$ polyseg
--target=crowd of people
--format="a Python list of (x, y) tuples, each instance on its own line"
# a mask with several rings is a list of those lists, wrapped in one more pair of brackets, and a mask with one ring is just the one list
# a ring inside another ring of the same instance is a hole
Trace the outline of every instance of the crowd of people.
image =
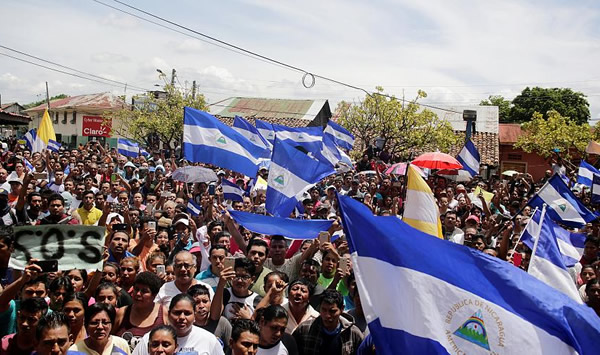
[[(384, 176), (378, 158), (367, 153), (356, 164), (355, 170), (332, 175), (310, 189), (301, 201), (303, 209), (294, 218), (334, 220), (326, 237), (293, 243), (281, 235), (260, 235), (240, 226), (227, 211), (234, 210), (265, 214), (265, 190), (251, 188), (251, 178), (212, 166), (219, 181), (203, 183), (186, 183), (172, 179), (173, 170), (190, 163), (156, 150), (149, 156), (128, 157), (92, 141), (75, 149), (32, 153), (14, 141), (2, 152), (0, 174), (0, 302), (0, 354), (9, 354), (219, 354), (372, 354), (376, 353), (365, 319), (346, 241), (339, 221), (336, 194), (348, 195), (364, 203), (375, 215), (403, 215), (405, 190), (404, 176)], [(544, 181), (534, 181), (528, 173), (510, 177), (494, 176), (486, 180), (478, 178), (463, 184), (432, 175), (427, 180), (438, 202), (445, 240), (477, 249), (526, 270), (532, 252), (519, 239), (533, 211), (525, 204)], [(102, 268), (44, 272), (34, 258), (20, 271), (9, 268), (15, 225), (92, 224), (106, 228), (106, 248)], [(582, 259), (573, 270), (573, 279), (581, 288), (582, 297), (600, 316), (600, 293), (598, 224), (592, 223), (579, 231), (588, 234)], [(241, 201), (225, 201), (220, 181), (229, 180), (249, 192)], [(188, 200), (200, 206), (199, 213), (188, 211)], [(580, 188), (576, 193), (589, 205), (587, 193)], [(262, 168), (258, 175), (266, 179), (269, 170)], [(484, 192), (494, 194), (487, 200)]]

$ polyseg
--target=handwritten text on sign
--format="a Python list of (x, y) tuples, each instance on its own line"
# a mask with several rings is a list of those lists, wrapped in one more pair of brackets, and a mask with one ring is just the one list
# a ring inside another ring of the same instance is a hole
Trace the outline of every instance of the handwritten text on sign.
[(29, 259), (33, 258), (41, 260), (58, 260), (59, 270), (82, 269), (97, 269), (102, 267), (102, 261), (105, 231), (105, 227), (73, 225), (45, 225), (41, 226), (31, 226), (15, 227), (14, 251), (11, 257), (10, 266), (16, 269), (23, 269)]

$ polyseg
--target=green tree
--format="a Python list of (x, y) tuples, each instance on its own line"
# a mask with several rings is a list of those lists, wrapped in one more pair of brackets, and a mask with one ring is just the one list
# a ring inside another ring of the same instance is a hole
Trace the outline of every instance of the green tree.
[(183, 92), (168, 84), (163, 88), (166, 93), (165, 98), (156, 98), (152, 93), (148, 93), (134, 97), (136, 103), (135, 107), (125, 108), (121, 110), (104, 114), (105, 119), (112, 119), (112, 131), (120, 135), (144, 143), (149, 149), (158, 148), (150, 143), (157, 144), (156, 140), (161, 141), (164, 147), (174, 148), (182, 142), (183, 128), (183, 114), (185, 106), (203, 110), (207, 109), (205, 97), (200, 94), (194, 97), (190, 94)]
[(486, 106), (498, 106), (499, 110), (499, 120), (501, 123), (506, 122), (510, 122), (510, 116), (511, 102), (500, 95), (491, 95), (486, 99), (481, 101), (479, 105)]
[(558, 149), (564, 158), (570, 158), (570, 149), (574, 148), (580, 152), (584, 151), (592, 136), (589, 124), (578, 124), (573, 120), (567, 117), (563, 116), (557, 111), (552, 110), (547, 112), (547, 120), (541, 113), (535, 112), (531, 121), (523, 124), (522, 129), (524, 134), (519, 137), (514, 147), (520, 148), (529, 153), (534, 152), (544, 157), (550, 156), (554, 150)]
[[(27, 109), (31, 108), (36, 107), (44, 103), (46, 103), (46, 99), (34, 102), (33, 102), (23, 105), (24, 108)], [(61, 94), (57, 95), (50, 97), (50, 101), (61, 99), (69, 97), (69, 95), (64, 94)]]
[(532, 119), (534, 112), (542, 113), (543, 117), (547, 119), (549, 111), (554, 110), (566, 117), (570, 117), (575, 123), (582, 124), (586, 123), (590, 117), (589, 104), (584, 94), (580, 92), (575, 92), (568, 88), (543, 88), (537, 87), (531, 88), (527, 87), (517, 96), (513, 99), (509, 117), (511, 122), (526, 122)]
[(430, 110), (424, 109), (417, 103), (418, 100), (427, 96), (425, 92), (419, 91), (417, 96), (412, 102), (404, 103), (393, 96), (389, 97), (384, 95), (383, 87), (376, 87), (377, 92), (372, 95), (368, 95), (360, 102), (353, 104), (346, 102), (338, 103), (339, 123), (355, 135), (356, 141), (354, 155), (360, 154), (376, 138), (381, 137), (384, 141), (384, 147), (392, 154), (398, 154), (406, 160), (414, 150), (436, 150), (447, 151), (457, 140), (450, 123), (440, 118)]

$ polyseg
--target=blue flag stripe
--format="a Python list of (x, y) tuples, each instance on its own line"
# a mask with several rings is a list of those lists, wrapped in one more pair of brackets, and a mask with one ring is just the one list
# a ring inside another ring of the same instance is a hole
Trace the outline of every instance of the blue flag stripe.
[(248, 229), (254, 232), (269, 235), (282, 235), (291, 239), (313, 239), (318, 237), (319, 232), (328, 230), (331, 226), (333, 222), (332, 220), (301, 220), (297, 219), (273, 217), (255, 214), (247, 212), (230, 210), (229, 212), (236, 222)]

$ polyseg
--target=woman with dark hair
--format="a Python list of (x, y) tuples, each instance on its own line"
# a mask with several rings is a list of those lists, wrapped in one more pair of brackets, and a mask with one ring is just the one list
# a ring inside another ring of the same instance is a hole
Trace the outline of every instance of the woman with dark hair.
[(278, 305), (271, 305), (261, 310), (259, 318), (260, 333), (259, 342), (259, 347), (257, 355), (263, 354), (284, 355), (295, 355), (299, 354), (295, 340), (290, 334), (286, 333), (286, 328), (288, 321), (288, 313), (284, 308)]
[(118, 302), (119, 292), (116, 285), (110, 282), (103, 282), (97, 287), (94, 295), (96, 302), (104, 303), (109, 304), (116, 309), (118, 308)]
[(168, 325), (162, 325), (150, 331), (148, 346), (148, 351), (149, 355), (174, 355), (178, 345), (177, 342), (177, 334), (174, 328)]
[(133, 286), (133, 304), (119, 309), (117, 313), (114, 330), (114, 334), (121, 337), (127, 341), (132, 351), (143, 336), (154, 328), (161, 325), (168, 324), (167, 310), (159, 303), (154, 303), (154, 300), (162, 284), (161, 279), (156, 274), (149, 271), (145, 271), (138, 274), (135, 279)]
[(288, 319), (286, 329), (287, 333), (292, 334), (300, 323), (317, 318), (320, 314), (308, 303), (314, 291), (314, 287), (308, 280), (303, 278), (292, 282), (289, 287), (288, 303), (282, 306), (288, 312)]
[(130, 355), (129, 347), (126, 341), (116, 336), (110, 335), (115, 318), (116, 313), (114, 307), (103, 303), (97, 303), (88, 307), (85, 316), (85, 326), (89, 336), (85, 339), (77, 342), (68, 349), (71, 351), (78, 351), (85, 354), (94, 355), (112, 355), (117, 354)]
[(64, 303), (65, 296), (74, 292), (71, 280), (66, 277), (60, 277), (55, 279), (51, 282), (49, 286), (50, 308), (54, 311), (62, 311)]
[(84, 294), (79, 292), (80, 293), (72, 293), (68, 294), (64, 297), (62, 311), (68, 319), (70, 327), (70, 335), (74, 343), (81, 341), (87, 337), (87, 335), (84, 323), (88, 301)]
[[(182, 353), (194, 351), (199, 354), (223, 355), (223, 350), (221, 344), (214, 335), (205, 330), (198, 327), (194, 326), (195, 311), (195, 303), (193, 298), (187, 294), (183, 293), (177, 295), (171, 300), (169, 308), (169, 323), (175, 328), (177, 335), (177, 353), (182, 352)], [(138, 344), (133, 352), (134, 355), (148, 355), (149, 343), (149, 338), (150, 334), (148, 332)]]

